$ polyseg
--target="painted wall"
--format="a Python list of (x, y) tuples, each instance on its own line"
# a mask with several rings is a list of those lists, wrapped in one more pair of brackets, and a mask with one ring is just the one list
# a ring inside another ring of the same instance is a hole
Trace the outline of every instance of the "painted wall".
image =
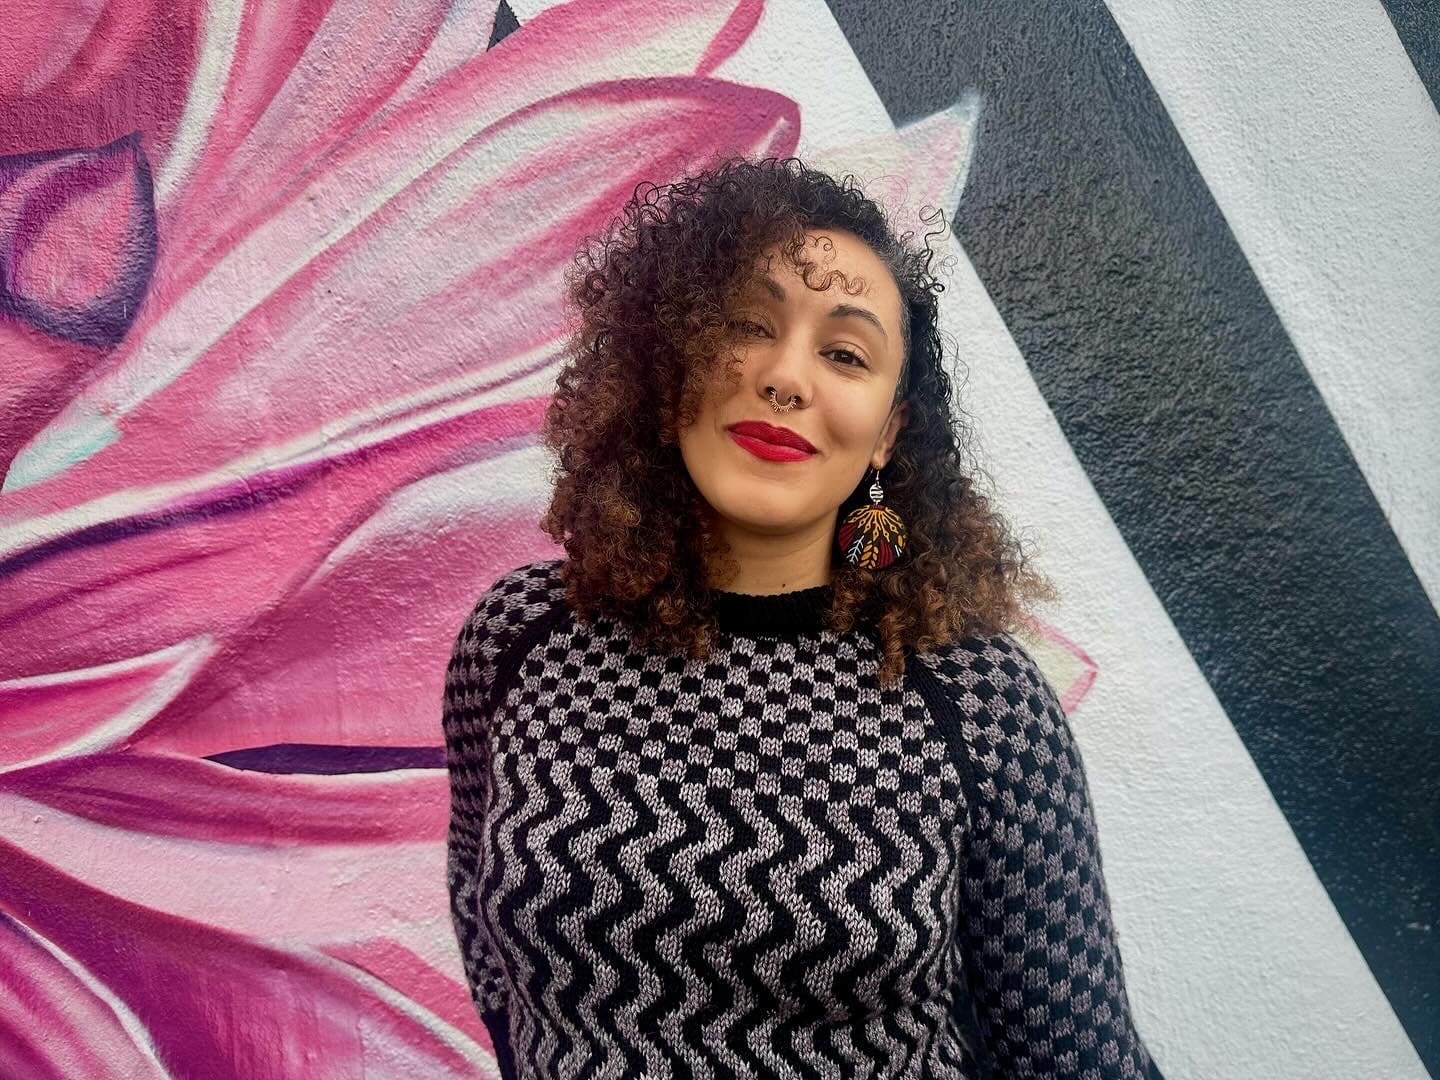
[(448, 798), (437, 711), (447, 648), (475, 596), (505, 569), (558, 553), (537, 530), (550, 464), (535, 440), (564, 330), (559, 277), (581, 235), (598, 230), (638, 182), (670, 180), (715, 150), (788, 155), (861, 176), (901, 217), (940, 204), (955, 223), (946, 321), (996, 492), (1065, 594), (1035, 652), (1062, 692), (1085, 755), (1137, 1022), (1167, 1077), (1421, 1078), (1440, 1071), (1440, 741), (1440, 394), (1440, 92), (1436, 18), (1421, 5), (1078, 3), (583, 0), (565, 5), (440, 0), (115, 0), (8, 4), (0, 74), (0, 1075), (23, 1077), (478, 1077), (494, 1073), (489, 1040), (470, 1006), (449, 921), (442, 866)]

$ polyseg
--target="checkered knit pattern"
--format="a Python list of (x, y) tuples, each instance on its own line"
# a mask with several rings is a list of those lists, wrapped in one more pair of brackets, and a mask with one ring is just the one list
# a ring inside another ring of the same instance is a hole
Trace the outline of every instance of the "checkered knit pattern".
[(1054, 692), (1013, 636), (972, 637), (911, 659), (903, 686), (880, 688), (876, 641), (860, 629), (840, 636), (822, 626), (828, 586), (765, 597), (720, 593), (721, 649), (704, 661), (636, 649), (623, 624), (579, 621), (564, 603), (557, 559), (507, 572), (480, 598), (454, 640), (442, 711), (452, 791), (448, 870), (452, 915), (472, 999), (492, 1036), (503, 1077), (814, 1077), (819, 1078), (1158, 1077), (1130, 1015), (1081, 760)]

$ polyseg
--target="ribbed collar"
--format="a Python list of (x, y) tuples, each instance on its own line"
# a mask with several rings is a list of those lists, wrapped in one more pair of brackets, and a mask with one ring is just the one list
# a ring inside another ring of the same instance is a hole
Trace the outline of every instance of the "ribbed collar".
[(833, 585), (827, 584), (809, 588), (769, 595), (751, 594), (717, 590), (713, 592), (714, 612), (720, 628), (725, 632), (749, 636), (794, 636), (819, 632), (825, 628), (825, 617), (833, 598)]

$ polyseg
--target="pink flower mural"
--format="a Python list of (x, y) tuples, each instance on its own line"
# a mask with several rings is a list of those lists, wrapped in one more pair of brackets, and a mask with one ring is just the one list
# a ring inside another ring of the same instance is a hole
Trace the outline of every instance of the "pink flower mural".
[(494, 9), (449, 0), (166, 3), (117, 0), (60, 9), (28, 4), (0, 54), (0, 463), (0, 724), (0, 1076), (477, 1077), (493, 1069), (488, 1037), (471, 1008), (449, 922), (443, 867), (448, 797), (437, 709), (451, 638), (476, 595), (501, 571), (556, 552), (534, 525), (544, 505), (536, 435), (565, 332), (559, 278), (582, 235), (599, 229), (639, 181), (673, 178), (718, 150), (788, 155), (798, 140), (798, 107), (786, 97), (711, 77), (757, 23), (758, 3), (583, 1), (549, 9), (487, 52)]

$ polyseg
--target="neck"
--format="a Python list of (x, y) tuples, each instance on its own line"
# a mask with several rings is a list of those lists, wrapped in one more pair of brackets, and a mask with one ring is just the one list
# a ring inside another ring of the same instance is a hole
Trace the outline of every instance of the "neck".
[(712, 575), (710, 585), (717, 590), (756, 595), (772, 595), (829, 585), (832, 581), (832, 548), (837, 514), (832, 513), (827, 520), (805, 530), (802, 534), (777, 537), (745, 533), (723, 524), (720, 529), (738, 569), (728, 580)]

